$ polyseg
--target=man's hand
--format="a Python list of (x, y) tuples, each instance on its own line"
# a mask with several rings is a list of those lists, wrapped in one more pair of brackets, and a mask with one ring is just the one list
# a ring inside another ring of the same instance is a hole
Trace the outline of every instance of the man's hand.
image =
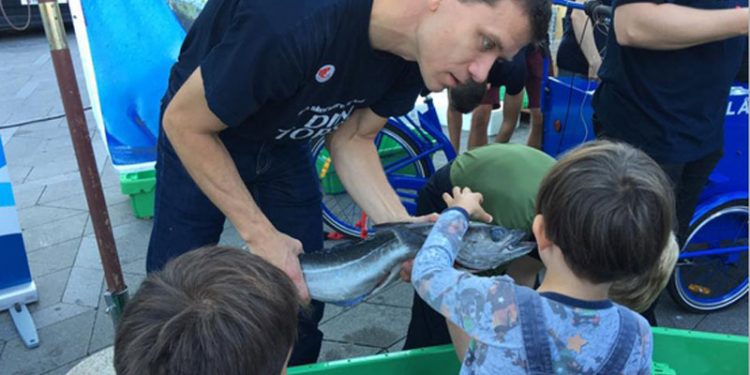
[[(411, 273), (413, 265), (414, 259), (409, 259), (401, 264), (401, 268), (399, 274), (402, 281), (407, 282), (411, 282)], [(406, 221), (413, 222), (435, 222), (439, 216), (438, 212), (425, 215), (419, 216), (412, 216)]]
[(446, 193), (443, 194), (443, 198), (448, 207), (460, 207), (467, 211), (471, 218), (489, 223), (493, 220), (492, 216), (484, 210), (481, 206), (483, 199), (482, 193), (472, 192), (470, 188), (466, 187), (462, 188), (458, 187), (453, 187), (452, 194)]
[(311, 298), (301, 270), (298, 256), (303, 252), (302, 245), (300, 241), (289, 236), (274, 229), (274, 230), (261, 238), (248, 243), (251, 252), (262, 257), (286, 273), (298, 288), (299, 295), (304, 303), (308, 303)]

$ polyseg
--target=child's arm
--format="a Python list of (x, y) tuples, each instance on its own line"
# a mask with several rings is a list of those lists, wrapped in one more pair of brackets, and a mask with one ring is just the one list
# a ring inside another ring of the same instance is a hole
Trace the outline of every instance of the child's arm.
[(496, 341), (495, 329), (506, 330), (515, 325), (517, 320), (512, 280), (506, 277), (498, 278), (489, 278), (477, 277), (465, 272), (459, 272), (452, 267), (462, 238), (468, 227), (468, 214), (460, 207), (445, 210), (436, 223), (422, 248), (416, 258), (412, 274), (412, 281), (418, 293), (428, 304), (469, 335), (486, 342)]

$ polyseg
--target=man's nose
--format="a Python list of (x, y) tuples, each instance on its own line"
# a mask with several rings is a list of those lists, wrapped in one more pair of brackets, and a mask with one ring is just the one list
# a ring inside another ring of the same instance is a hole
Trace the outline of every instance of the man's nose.
[(477, 82), (486, 82), (490, 69), (496, 60), (496, 56), (493, 54), (481, 54), (469, 67), (469, 72), (473, 80)]

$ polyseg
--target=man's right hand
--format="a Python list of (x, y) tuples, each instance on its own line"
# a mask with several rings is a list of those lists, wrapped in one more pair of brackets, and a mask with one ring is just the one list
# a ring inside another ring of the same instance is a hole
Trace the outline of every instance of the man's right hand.
[(270, 233), (247, 243), (252, 253), (262, 257), (286, 273), (294, 283), (298, 290), (300, 298), (307, 304), (310, 300), (310, 295), (302, 273), (298, 257), (303, 251), (302, 245), (300, 241), (274, 229)]

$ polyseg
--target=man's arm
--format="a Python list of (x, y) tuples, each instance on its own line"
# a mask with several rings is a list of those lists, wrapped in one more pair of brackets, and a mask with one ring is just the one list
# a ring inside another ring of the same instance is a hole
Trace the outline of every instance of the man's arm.
[(623, 46), (636, 47), (648, 49), (665, 50), (680, 49), (748, 34), (748, 7), (716, 10), (706, 10), (671, 4), (657, 4), (645, 2), (636, 2), (622, 5), (616, 8), (614, 14), (614, 26), (618, 43)]
[(326, 146), (330, 152), (337, 174), (348, 192), (374, 223), (409, 221), (411, 217), (401, 203), (399, 198), (386, 179), (374, 141), (376, 135), (383, 127), (387, 120), (377, 115), (370, 108), (362, 108), (354, 111), (350, 117), (334, 132), (327, 137)]
[[(571, 14), (571, 22), (576, 40), (579, 44), (581, 50), (589, 65), (589, 78), (594, 79), (598, 78), (597, 74), (599, 66), (601, 66), (602, 60), (595, 42), (593, 31), (595, 26), (584, 12), (580, 10), (573, 10)], [(575, 1), (579, 2), (583, 1)]]
[(201, 71), (198, 67), (178, 91), (164, 113), (163, 126), (166, 134), (186, 169), (196, 183), (207, 196), (227, 217), (234, 225), (243, 239), (250, 247), (253, 253), (261, 256), (287, 273), (299, 288), (301, 297), (307, 301), (308, 292), (303, 280), (297, 256), (303, 249), (300, 242), (276, 230), (258, 207), (241, 178), (238, 171), (227, 150), (217, 134), (227, 127), (210, 109), (206, 101)]

